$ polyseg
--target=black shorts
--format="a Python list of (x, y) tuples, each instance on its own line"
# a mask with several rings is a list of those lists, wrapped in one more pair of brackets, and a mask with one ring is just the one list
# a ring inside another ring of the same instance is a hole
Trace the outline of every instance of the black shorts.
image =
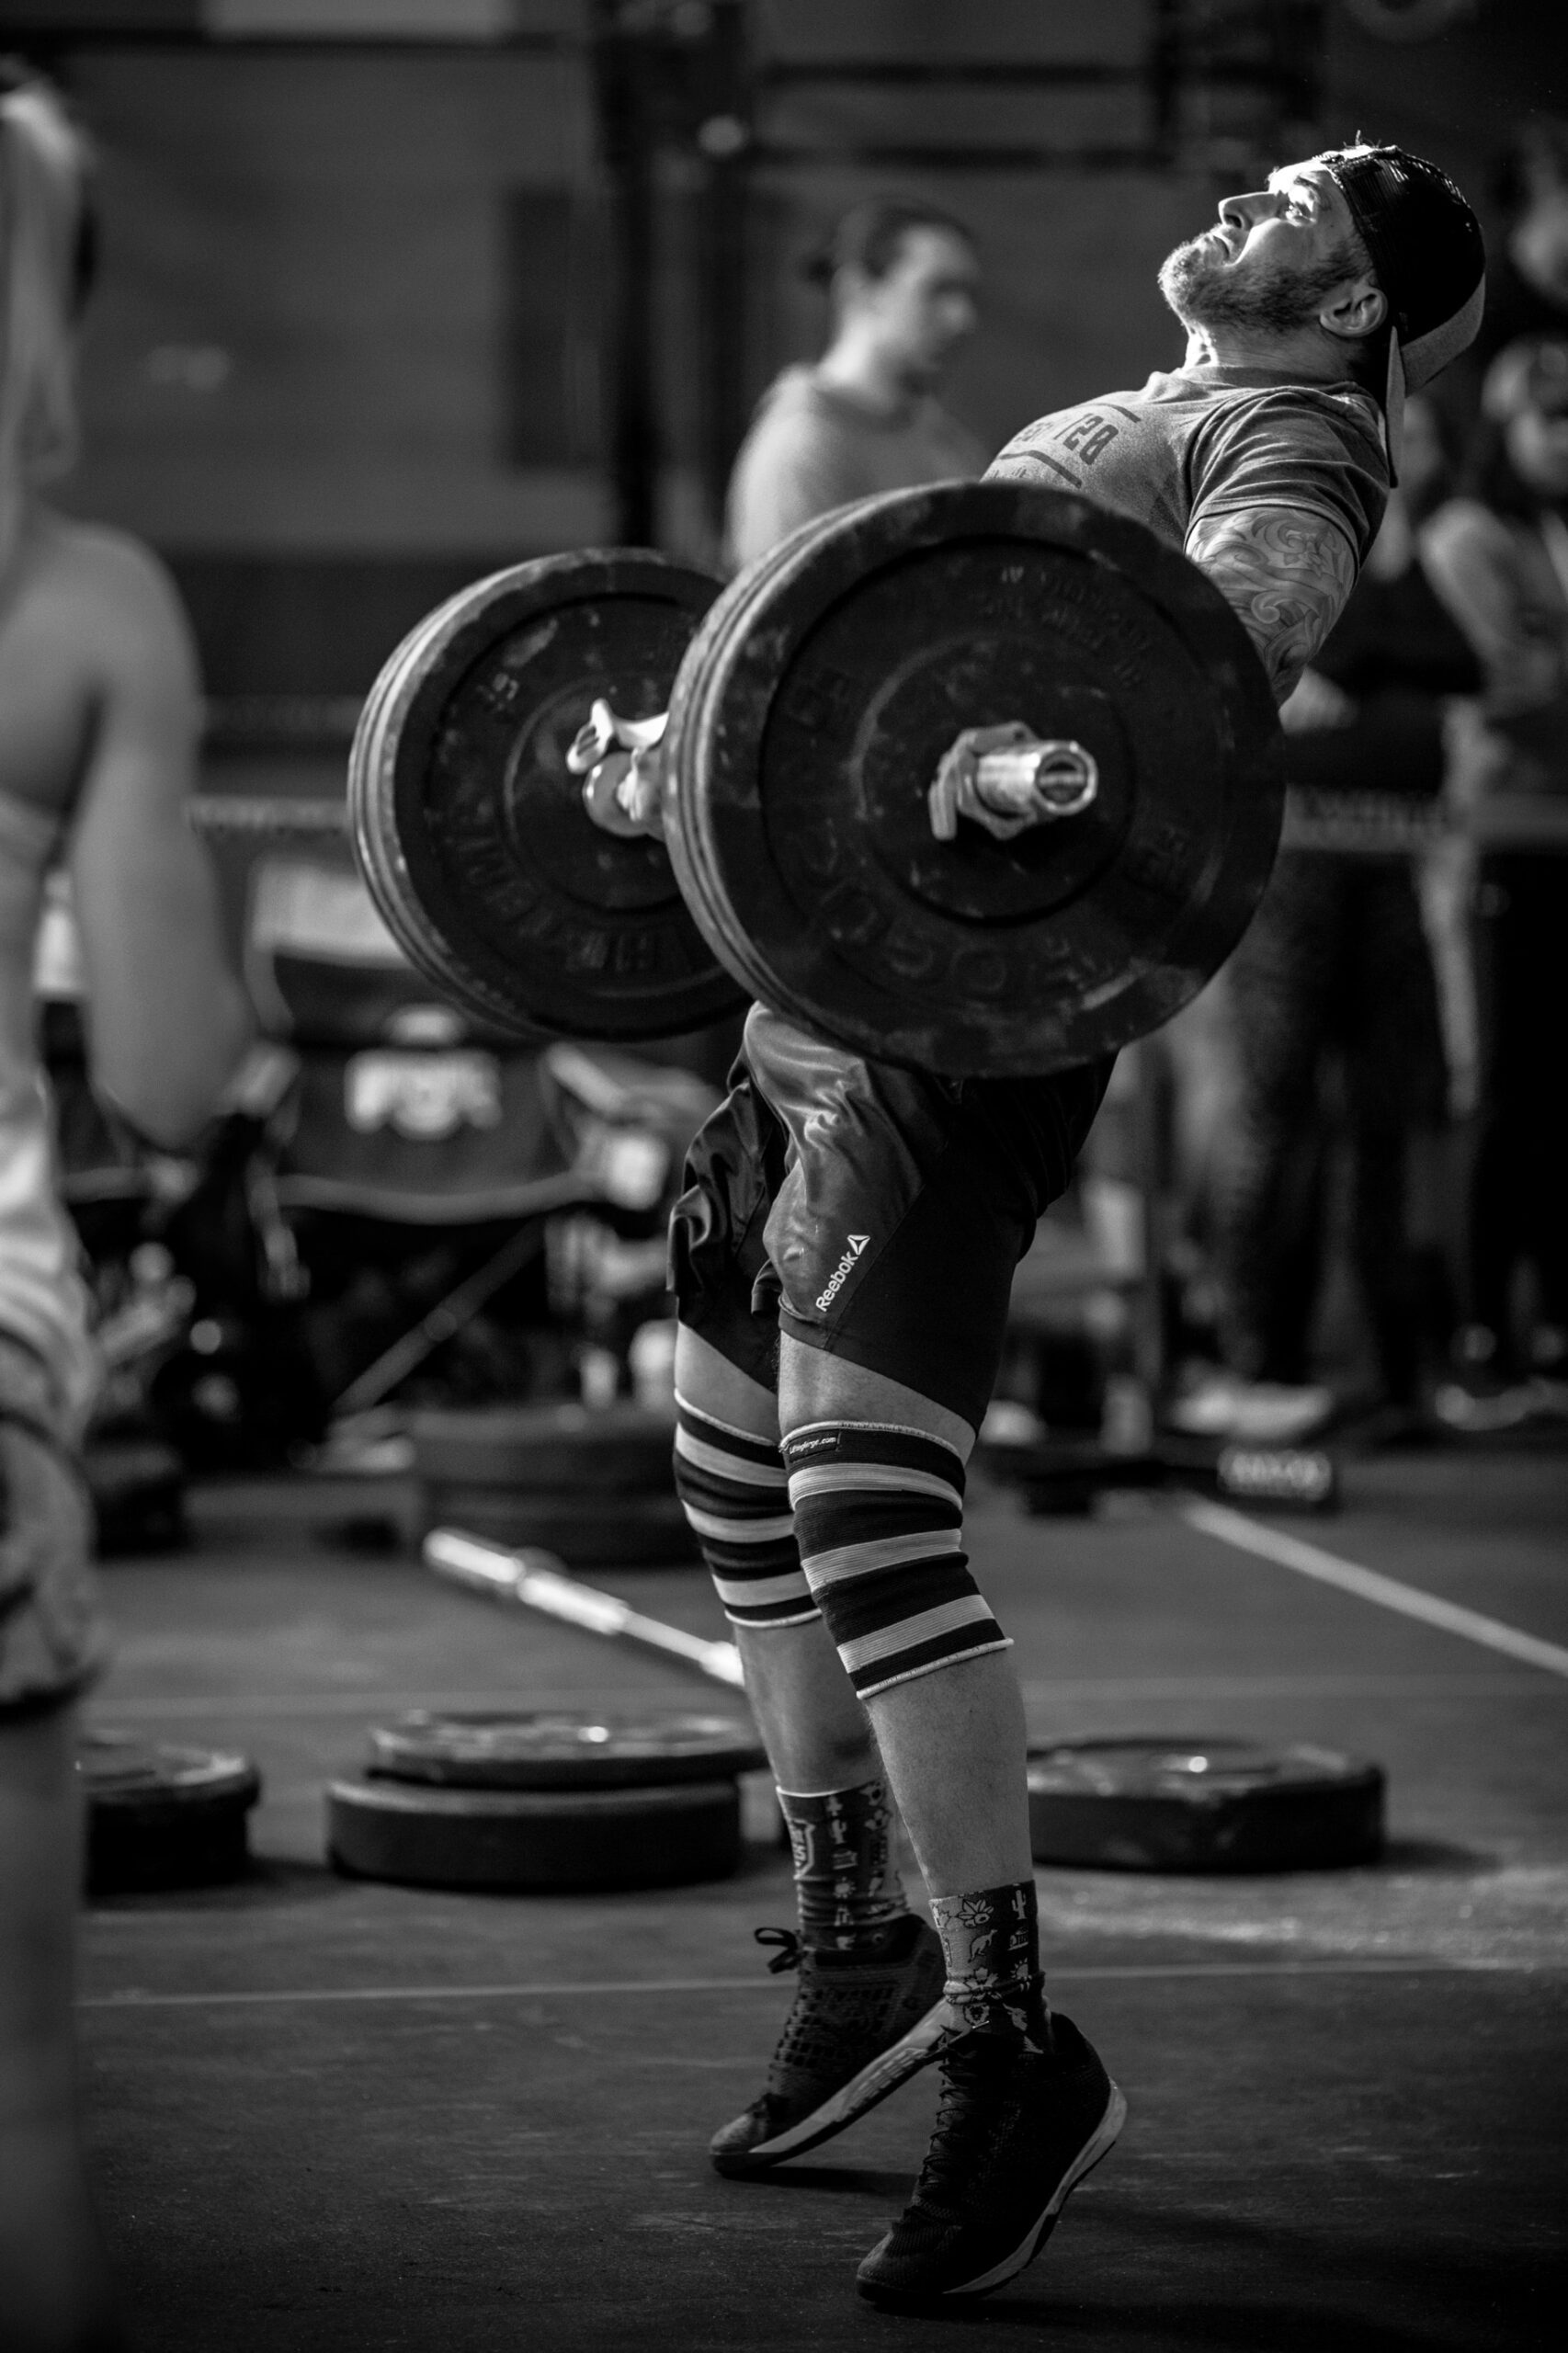
[(1111, 1059), (1044, 1078), (951, 1081), (869, 1062), (824, 1042), (761, 1006), (752, 1008), (727, 1098), (695, 1138), (672, 1224), (672, 1278), (683, 1323), (756, 1381), (777, 1385), (779, 1332), (903, 1383), (978, 1427), (991, 1395), (1002, 1348), (1012, 1276), (1045, 1207), (1063, 1191), (1109, 1080)]

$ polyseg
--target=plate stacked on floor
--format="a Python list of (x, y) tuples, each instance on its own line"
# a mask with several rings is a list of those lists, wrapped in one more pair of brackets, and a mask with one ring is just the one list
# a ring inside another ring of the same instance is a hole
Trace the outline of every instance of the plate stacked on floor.
[(368, 1770), (331, 1784), (326, 1794), (329, 1859), (347, 1874), (417, 1885), (528, 1892), (651, 1888), (724, 1877), (736, 1869), (742, 1851), (740, 1775), (764, 1765), (764, 1752), (750, 1726), (721, 1715), (537, 1711), (471, 1713), (415, 1712), (371, 1733)]

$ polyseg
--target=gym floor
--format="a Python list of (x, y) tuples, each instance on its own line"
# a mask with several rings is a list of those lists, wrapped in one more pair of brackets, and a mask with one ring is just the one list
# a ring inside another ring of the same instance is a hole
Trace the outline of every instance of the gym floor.
[[(325, 1524), (407, 1499), (281, 1483), (200, 1491), (192, 1550), (107, 1569), (119, 1660), (89, 1712), (97, 1724), (249, 1751), (266, 1774), (249, 1881), (226, 1889), (103, 1900), (85, 1916), (83, 1976), (85, 2102), (106, 2225), (142, 2353), (370, 2353), (370, 2348), (710, 2353), (949, 2343), (955, 2324), (1126, 2353), (1522, 2348), (1561, 2344), (1568, 2112), (1568, 1679), (1238, 1549), (1160, 1501), (1114, 1498), (1092, 1519), (1026, 1519), (1006, 1494), (981, 1494), (970, 1525), (977, 1570), (1012, 1635), (1037, 1733), (1245, 1733), (1369, 1754), (1390, 1774), (1391, 1847), (1380, 1867), (1269, 1879), (1171, 1879), (1048, 1869), (1040, 1873), (1051, 1992), (1097, 2042), (1131, 2100), (1128, 2131), (1031, 2269), (965, 2315), (895, 2318), (858, 2301), (852, 2270), (907, 2195), (935, 2104), (924, 2077), (838, 2143), (758, 2185), (720, 2179), (705, 2162), (708, 2132), (753, 2097), (790, 1982), (768, 1976), (751, 1929), (793, 1917), (786, 1856), (759, 1842), (733, 1881), (605, 1899), (464, 1897), (341, 1881), (323, 1862), (323, 1783), (362, 1759), (365, 1726), (405, 1707), (740, 1703), (655, 1658), (443, 1587), (403, 1553), (351, 1549)], [(1568, 1449), (1523, 1444), (1351, 1462), (1337, 1518), (1260, 1521), (1557, 1645), (1568, 1645)], [(693, 1632), (723, 1631), (700, 1571), (583, 1574)]]

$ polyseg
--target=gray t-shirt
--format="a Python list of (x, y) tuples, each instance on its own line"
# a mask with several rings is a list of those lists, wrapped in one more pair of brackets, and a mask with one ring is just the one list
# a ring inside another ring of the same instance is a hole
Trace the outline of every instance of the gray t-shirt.
[(1364, 560), (1381, 519), (1390, 483), (1378, 406), (1371, 395), (1351, 381), (1308, 386), (1279, 371), (1211, 363), (1152, 376), (1141, 391), (1116, 392), (1048, 415), (1016, 434), (987, 471), (990, 476), (1074, 490), (1146, 525), (1176, 548), (1183, 548), (1194, 524), (1224, 514), (1272, 506), (1311, 511), (1333, 520), (1343, 530), (1358, 563)]
[(760, 403), (733, 471), (727, 497), (725, 555), (732, 569), (747, 564), (803, 521), (867, 495), (956, 477), (976, 477), (986, 463), (983, 449), (934, 398), (922, 398), (893, 415), (880, 415), (819, 381), (814, 368), (796, 364), (778, 377)]

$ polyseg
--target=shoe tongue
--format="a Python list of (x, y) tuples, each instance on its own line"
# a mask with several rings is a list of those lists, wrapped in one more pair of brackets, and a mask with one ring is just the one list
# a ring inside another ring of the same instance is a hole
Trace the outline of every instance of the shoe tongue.
[(1025, 2037), (1015, 2030), (972, 2028), (961, 2034), (941, 2055), (940, 2063), (945, 2074), (950, 2074), (956, 2081), (989, 2083), (1010, 2075), (1019, 2060), (1028, 2055), (1039, 2055)]

